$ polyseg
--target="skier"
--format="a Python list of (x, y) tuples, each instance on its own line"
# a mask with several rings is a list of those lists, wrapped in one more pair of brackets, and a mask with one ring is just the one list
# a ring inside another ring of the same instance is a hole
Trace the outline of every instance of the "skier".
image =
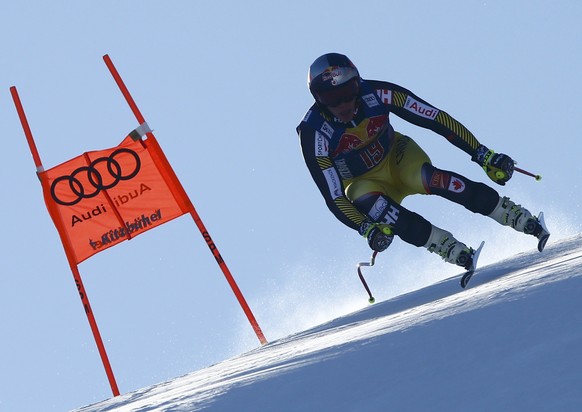
[(500, 223), (537, 238), (539, 252), (543, 250), (549, 234), (542, 220), (508, 198), (500, 196), (496, 190), (482, 183), (472, 181), (456, 172), (440, 169), (432, 165), (428, 156), (411, 138), (395, 131), (389, 121), (390, 112), (415, 125), (434, 131), (465, 152), (478, 164), (495, 183), (503, 186), (512, 176), (515, 162), (507, 154), (497, 153), (480, 143), (475, 136), (458, 121), (401, 86), (387, 82), (362, 79), (355, 65), (343, 54), (329, 53), (318, 57), (308, 69), (308, 87), (315, 100), (297, 129), (305, 162), (328, 207), (340, 221), (359, 232), (374, 251), (381, 252), (387, 249), (396, 235), (409, 244), (425, 248), (441, 256), (445, 261), (468, 269), (472, 267), (475, 250), (455, 238), (451, 233), (432, 224), (422, 216), (403, 207), (401, 203), (406, 196), (417, 194), (430, 194), (440, 196), (463, 206), (472, 212), (487, 216)]

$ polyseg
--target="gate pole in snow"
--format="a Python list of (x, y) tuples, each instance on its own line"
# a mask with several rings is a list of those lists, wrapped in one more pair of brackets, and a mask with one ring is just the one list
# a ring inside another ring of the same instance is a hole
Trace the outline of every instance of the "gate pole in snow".
[[(72, 247), (63, 240), (63, 244), (68, 262), (88, 320), (112, 391), (113, 396), (119, 396), (120, 393), (96, 322), (88, 297), (83, 285), (82, 279), (74, 258), (71, 254)], [(13, 85), (10, 90), (31, 152), (44, 193), (47, 193), (48, 184), (42, 172), (44, 171), (39, 154), (16, 88)], [(58, 219), (53, 219), (59, 233), (63, 233), (62, 222)], [(53, 207), (50, 202), (45, 202), (52, 218), (57, 215), (52, 212)], [(61, 236), (61, 240), (67, 238)]]
[[(170, 177), (174, 182), (176, 187), (180, 189), (182, 197), (187, 201), (187, 206), (194, 221), (206, 242), (228, 282), (260, 342), (263, 346), (268, 343), (264, 335), (244, 297), (226, 264), (220, 254), (217, 248), (205, 227), (201, 219), (185, 191), (177, 178), (170, 168)], [(145, 120), (110, 58), (108, 55), (104, 55), (103, 59), (123, 95), (140, 125), (144, 124)], [(157, 142), (151, 131), (146, 134), (156, 145)], [(169, 164), (166, 159), (163, 159), (168, 166)]]

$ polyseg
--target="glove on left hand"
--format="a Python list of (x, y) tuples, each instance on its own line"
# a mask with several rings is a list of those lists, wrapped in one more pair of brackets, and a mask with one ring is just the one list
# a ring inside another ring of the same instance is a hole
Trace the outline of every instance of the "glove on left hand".
[(515, 163), (512, 158), (507, 155), (500, 153), (496, 153), (485, 146), (483, 145), (478, 147), (476, 152), (472, 159), (482, 167), (490, 179), (503, 186), (512, 176)]
[(362, 223), (360, 227), (359, 232), (362, 236), (367, 238), (370, 248), (375, 251), (381, 252), (387, 249), (390, 245), (394, 237), (392, 231), (388, 225), (382, 224), (377, 223), (367, 220)]

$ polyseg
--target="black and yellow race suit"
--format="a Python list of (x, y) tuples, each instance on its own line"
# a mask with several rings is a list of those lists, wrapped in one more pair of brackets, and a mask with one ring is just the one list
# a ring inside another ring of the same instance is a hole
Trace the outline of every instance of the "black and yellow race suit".
[(471, 211), (486, 215), (492, 212), (500, 198), (496, 191), (481, 183), (474, 182), (456, 173), (435, 168), (426, 154), (412, 139), (397, 132), (391, 126), (389, 117), (391, 113), (413, 124), (433, 131), (445, 137), (449, 142), (473, 157), (480, 144), (474, 135), (458, 121), (401, 86), (381, 81), (361, 80), (356, 115), (348, 125), (334, 118), (328, 110), (316, 103), (309, 110), (297, 128), (304, 158), (312, 176), (324, 198), (328, 207), (341, 222), (358, 231), (364, 219), (389, 224), (401, 239), (421, 247), (430, 234), (430, 223), (420, 216), (399, 205), (403, 198), (412, 194), (436, 194), (464, 206)]

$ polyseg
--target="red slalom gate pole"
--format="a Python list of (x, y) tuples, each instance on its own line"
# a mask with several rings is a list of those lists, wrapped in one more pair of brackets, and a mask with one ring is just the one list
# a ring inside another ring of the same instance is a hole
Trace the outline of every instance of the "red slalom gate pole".
[[(83, 285), (82, 279), (74, 258), (70, 252), (71, 246), (65, 242), (66, 237), (61, 236), (67, 259), (81, 300), (103, 364), (113, 395), (118, 397), (120, 394), (106, 350), (102, 339), (86, 292)], [(40, 180), (45, 193), (48, 186), (43, 173), (44, 169), (34, 139), (16, 88), (13, 85), (10, 89), (17, 112), (19, 117), (37, 170), (37, 174)], [(62, 224), (59, 219), (52, 219), (60, 235), (63, 231)], [(52, 205), (45, 201), (47, 207), (52, 218), (58, 214), (52, 212)]]
[[(259, 325), (237, 284), (201, 219), (166, 158), (161, 149), (157, 151), (165, 164), (168, 173), (174, 184), (180, 191), (180, 196), (184, 199), (189, 212), (223, 273), (260, 342), (263, 346), (268, 343)], [(108, 55), (104, 55), (103, 59), (110, 72), (140, 125), (145, 123), (145, 119), (136, 104), (129, 91)], [(147, 133), (148, 140), (152, 140), (148, 143), (160, 147), (152, 132)]]

